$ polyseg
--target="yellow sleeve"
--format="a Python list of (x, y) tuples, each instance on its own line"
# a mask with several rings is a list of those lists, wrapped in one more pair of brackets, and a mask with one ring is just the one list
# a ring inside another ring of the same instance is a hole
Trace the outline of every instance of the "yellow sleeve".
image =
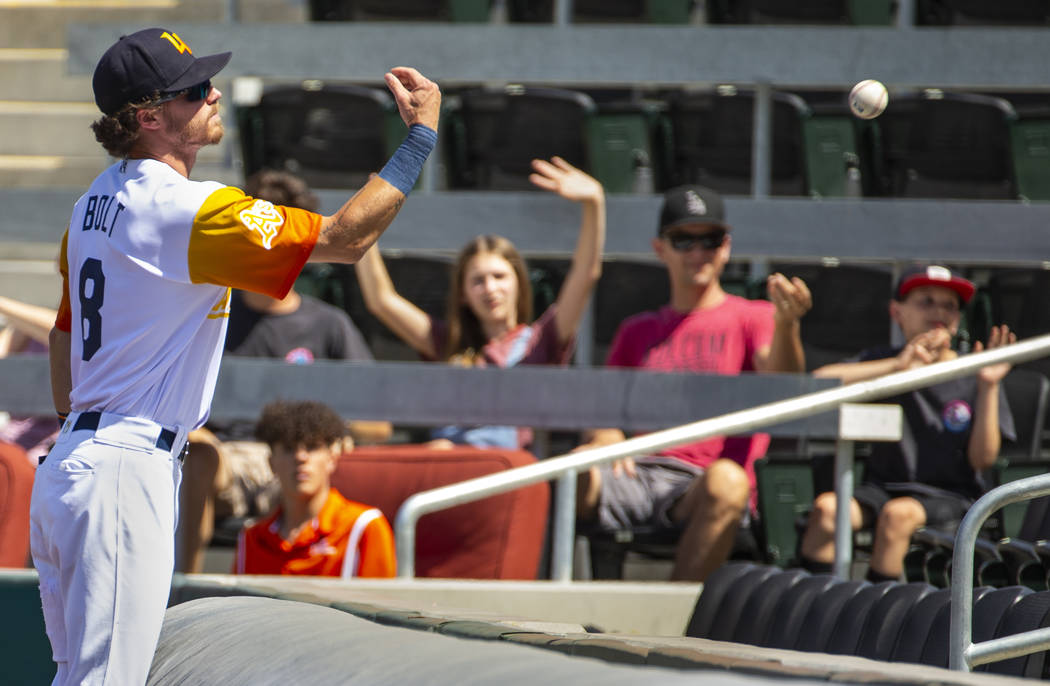
[(245, 195), (240, 189), (225, 187), (211, 194), (202, 205), (195, 218), (188, 245), (189, 279), (195, 283), (209, 283), (258, 292), (282, 299), (291, 287), (315, 246), (320, 230), (322, 218), (318, 214), (295, 208), (280, 206)]

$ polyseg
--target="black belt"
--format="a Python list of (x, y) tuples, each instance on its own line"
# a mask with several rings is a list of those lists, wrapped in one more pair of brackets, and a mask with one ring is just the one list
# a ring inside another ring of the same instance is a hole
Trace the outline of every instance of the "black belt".
[[(73, 431), (87, 430), (94, 431), (98, 428), (102, 414), (103, 413), (95, 411), (93, 412), (85, 412), (78, 415), (73, 427)], [(177, 436), (176, 432), (166, 428), (163, 428), (156, 441), (155, 446), (160, 449), (170, 452), (174, 446)]]

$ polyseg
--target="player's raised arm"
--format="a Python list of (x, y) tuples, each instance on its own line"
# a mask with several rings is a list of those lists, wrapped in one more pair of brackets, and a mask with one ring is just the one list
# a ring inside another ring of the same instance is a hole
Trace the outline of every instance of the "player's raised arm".
[(423, 165), (436, 143), (441, 97), (439, 86), (411, 67), (396, 67), (384, 76), (397, 104), (399, 113), (410, 130), (404, 141), (377, 176), (371, 179), (335, 214), (324, 218), (320, 235), (309, 260), (317, 262), (356, 262), (393, 220), (420, 173)]

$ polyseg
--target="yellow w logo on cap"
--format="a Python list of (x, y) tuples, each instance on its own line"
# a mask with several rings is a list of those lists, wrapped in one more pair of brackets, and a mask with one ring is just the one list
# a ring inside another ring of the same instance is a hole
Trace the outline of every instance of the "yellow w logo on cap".
[(176, 34), (165, 31), (160, 37), (166, 39), (171, 42), (173, 46), (177, 49), (180, 54), (188, 52), (192, 55), (192, 51), (187, 44), (185, 44), (181, 38)]

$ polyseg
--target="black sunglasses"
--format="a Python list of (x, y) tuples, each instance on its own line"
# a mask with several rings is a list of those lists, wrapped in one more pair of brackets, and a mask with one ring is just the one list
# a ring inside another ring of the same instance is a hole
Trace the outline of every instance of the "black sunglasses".
[(190, 102), (200, 101), (206, 99), (212, 88), (210, 79), (183, 90), (162, 94), (153, 104), (159, 104), (176, 99), (185, 93), (186, 100)]
[(724, 243), (727, 234), (725, 230), (718, 230), (698, 235), (685, 233), (676, 233), (666, 234), (665, 237), (673, 249), (679, 252), (687, 252), (697, 246), (707, 250), (713, 250), (721, 247)]

